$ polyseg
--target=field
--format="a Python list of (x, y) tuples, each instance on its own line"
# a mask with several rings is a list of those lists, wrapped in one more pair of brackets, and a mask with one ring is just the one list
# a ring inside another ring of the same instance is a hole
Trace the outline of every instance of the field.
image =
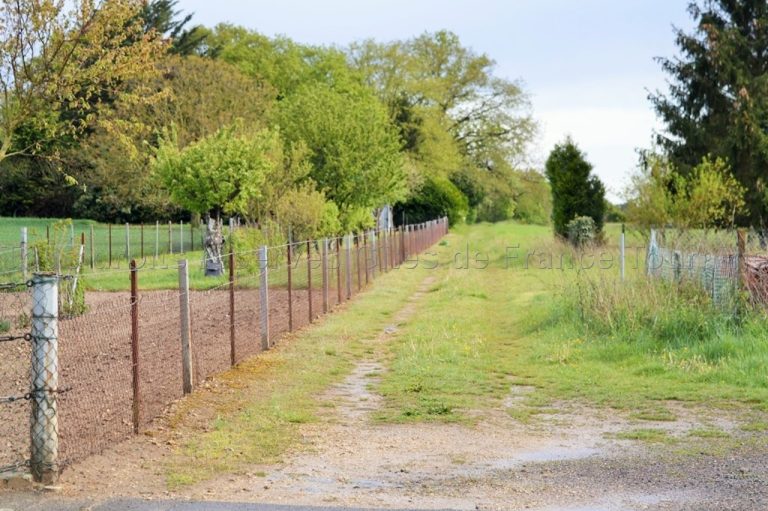
[[(85, 240), (85, 264), (90, 266), (91, 245), (93, 245), (94, 267), (99, 268), (124, 267), (131, 258), (142, 260), (146, 259), (151, 265), (168, 264), (165, 255), (192, 252), (201, 248), (202, 234), (199, 226), (192, 227), (187, 223), (163, 223), (147, 225), (129, 225), (127, 229), (125, 224), (108, 225), (89, 220), (74, 219), (70, 222), (57, 219), (0, 217), (0, 271), (5, 272), (15, 268), (19, 261), (20, 232), (22, 227), (27, 227), (30, 247), (37, 243), (50, 243), (60, 247), (78, 246), (83, 235)], [(91, 240), (91, 228), (93, 228), (93, 240)], [(155, 260), (156, 252), (160, 260)], [(30, 254), (30, 262), (34, 258)]]

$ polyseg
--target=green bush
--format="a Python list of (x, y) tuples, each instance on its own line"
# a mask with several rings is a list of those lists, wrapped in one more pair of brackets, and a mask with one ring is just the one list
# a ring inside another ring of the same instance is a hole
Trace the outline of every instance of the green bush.
[(399, 221), (405, 215), (407, 223), (423, 222), (441, 217), (447, 216), (451, 225), (465, 222), (469, 210), (467, 198), (462, 193), (450, 180), (440, 177), (429, 177), (415, 195), (406, 202), (398, 205), (395, 209), (395, 216)]
[(571, 220), (567, 225), (568, 240), (573, 246), (580, 247), (592, 244), (596, 241), (597, 229), (594, 221), (591, 217), (585, 216), (578, 216)]

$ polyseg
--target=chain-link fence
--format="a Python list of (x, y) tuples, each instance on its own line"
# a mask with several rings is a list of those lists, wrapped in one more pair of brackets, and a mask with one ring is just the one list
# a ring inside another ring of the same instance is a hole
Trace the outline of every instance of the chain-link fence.
[[(80, 307), (77, 293), (90, 286), (88, 280), (105, 277), (101, 272), (80, 272), (81, 257), (67, 268), (73, 274), (53, 277), (58, 295), (54, 298), (35, 287), (35, 299), (24, 284), (0, 285), (0, 397), (0, 439), (0, 466), (16, 467), (28, 464), (41, 481), (63, 467), (142, 430), (172, 403), (206, 379), (274, 345), (287, 333), (303, 327), (346, 302), (381, 275), (399, 267), (403, 261), (433, 245), (448, 231), (446, 218), (431, 222), (332, 238), (289, 243), (248, 252), (225, 253), (226, 274), (218, 279), (202, 278), (204, 262), (199, 269), (183, 259), (168, 286), (169, 270), (134, 264), (118, 274), (132, 285), (130, 291), (87, 292)], [(30, 433), (40, 441), (30, 448)], [(39, 308), (40, 296), (46, 297), (45, 307)], [(50, 318), (53, 306), (58, 313)]]

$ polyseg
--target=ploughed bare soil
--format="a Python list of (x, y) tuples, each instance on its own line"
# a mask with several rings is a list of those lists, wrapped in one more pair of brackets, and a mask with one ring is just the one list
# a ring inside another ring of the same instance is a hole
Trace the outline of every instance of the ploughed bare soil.
[[(421, 293), (417, 293), (379, 336), (368, 359), (361, 360), (345, 381), (317, 397), (324, 402), (324, 421), (303, 426), (302, 441), (277, 464), (252, 467), (246, 474), (228, 475), (173, 493), (167, 492), (161, 465), (173, 448), (174, 440), (160, 422), (153, 437), (139, 436), (72, 466), (65, 472), (57, 498), (87, 498), (96, 502), (119, 496), (153, 499), (180, 499), (385, 508), (464, 509), (613, 510), (768, 510), (768, 443), (763, 432), (744, 432), (739, 414), (665, 403), (678, 419), (660, 422), (635, 420), (611, 410), (597, 409), (572, 402), (560, 402), (525, 422), (512, 417), (532, 388), (511, 384), (509, 397), (495, 410), (478, 412), (475, 424), (383, 424), (372, 421), (372, 414), (383, 404), (373, 385), (386, 369), (383, 347), (418, 308)], [(622, 438), (621, 433), (641, 428), (663, 429), (671, 441), (656, 443)], [(698, 438), (690, 435), (692, 431), (716, 429), (725, 432), (728, 438)]]

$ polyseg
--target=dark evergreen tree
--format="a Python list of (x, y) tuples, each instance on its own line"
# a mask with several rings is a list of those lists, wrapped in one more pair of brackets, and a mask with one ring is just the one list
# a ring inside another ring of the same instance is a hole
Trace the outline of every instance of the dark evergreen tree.
[(690, 3), (688, 10), (697, 23), (694, 31), (689, 34), (676, 29), (676, 43), (680, 51), (679, 57), (658, 59), (670, 78), (670, 91), (665, 95), (657, 92), (650, 97), (657, 113), (666, 125), (666, 130), (657, 136), (658, 142), (667, 153), (672, 163), (685, 175), (707, 155), (723, 157), (730, 163), (734, 175), (747, 190), (746, 198), (748, 214), (737, 220), (742, 225), (764, 226), (768, 221), (766, 202), (768, 179), (768, 3), (764, 0), (708, 0)]
[(550, 184), (552, 196), (553, 208), (552, 216), (556, 235), (567, 237), (567, 224), (577, 216), (587, 216), (593, 219), (598, 232), (602, 230), (605, 208), (605, 191), (604, 186), (597, 176), (591, 174), (592, 166), (572, 140), (568, 138), (561, 144), (556, 145), (546, 161), (545, 172)]
[(194, 14), (183, 14), (180, 10), (175, 10), (178, 0), (153, 0), (145, 4), (142, 15), (145, 33), (154, 30), (171, 40), (170, 52), (182, 55), (199, 54), (203, 52), (206, 39), (209, 33), (207, 29), (199, 25), (186, 29), (187, 25), (191, 20)]

